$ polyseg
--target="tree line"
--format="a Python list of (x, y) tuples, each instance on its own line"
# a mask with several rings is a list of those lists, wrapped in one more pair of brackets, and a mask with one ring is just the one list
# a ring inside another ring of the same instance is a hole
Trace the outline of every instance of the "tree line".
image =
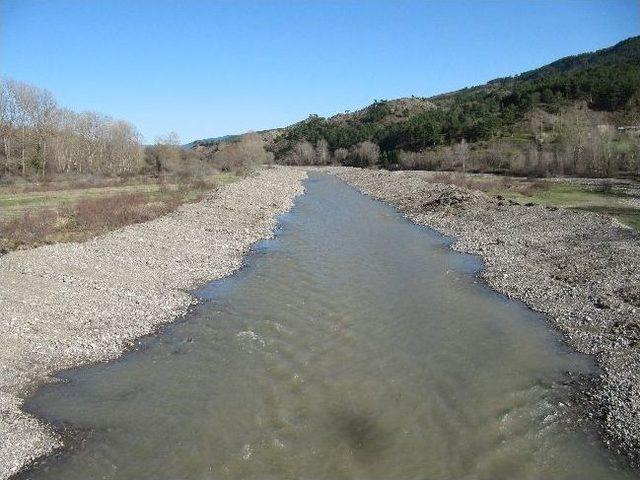
[(94, 112), (76, 112), (60, 107), (51, 93), (44, 89), (11, 79), (2, 79), (0, 93), (0, 132), (2, 143), (0, 158), (0, 172), (4, 174), (45, 176), (49, 173), (98, 173), (112, 175), (133, 173), (139, 170), (143, 162), (143, 152), (140, 134), (132, 124)]
[(176, 176), (184, 179), (203, 176), (221, 170), (243, 175), (260, 165), (273, 163), (273, 153), (265, 151), (263, 138), (258, 134), (252, 133), (230, 137), (213, 149), (197, 147), (192, 149), (182, 148), (178, 134), (173, 132), (157, 137), (153, 145), (143, 145), (141, 136), (135, 127), (128, 122), (94, 112), (76, 112), (60, 107), (51, 93), (44, 89), (11, 79), (2, 79), (0, 93), (0, 134), (2, 142), (0, 150), (0, 176), (21, 176), (27, 178), (44, 178), (52, 174), (82, 174), (116, 176), (143, 174), (157, 176)]
[(525, 119), (528, 133), (525, 138), (519, 136), (499, 137), (472, 143), (463, 138), (458, 141), (447, 144), (434, 144), (430, 148), (382, 150), (376, 142), (368, 140), (361, 141), (346, 148), (341, 147), (331, 151), (329, 142), (321, 137), (314, 143), (300, 139), (278, 162), (295, 165), (320, 165), (335, 164), (347, 166), (368, 167), (376, 166), (391, 169), (450, 170), (532, 176), (563, 175), (592, 176), (596, 177), (631, 176), (640, 177), (640, 132), (633, 130), (629, 133), (619, 130), (612, 124), (600, 121), (597, 114), (580, 103), (553, 114), (538, 109), (529, 113)]
[[(284, 163), (306, 163), (310, 161), (309, 146), (328, 150), (333, 162), (345, 164), (367, 164), (355, 152), (364, 144), (373, 144), (380, 148), (378, 155), (368, 155), (368, 163), (405, 168), (445, 168), (454, 164), (463, 168), (455, 152), (468, 143), (471, 148), (465, 147), (471, 161), (463, 166), (480, 171), (559, 173), (586, 175), (603, 175), (623, 171), (639, 173), (637, 139), (617, 134), (613, 125), (588, 125), (589, 112), (614, 112), (632, 123), (640, 120), (640, 63), (632, 61), (602, 63), (591, 67), (543, 76), (529, 75), (523, 78), (502, 79), (484, 86), (433, 99), (434, 107), (392, 122), (384, 121), (389, 112), (387, 101), (376, 102), (361, 116), (348, 119), (327, 119), (313, 115), (304, 121), (290, 127), (271, 145), (278, 161)], [(545, 121), (534, 127), (535, 118), (545, 116)], [(584, 106), (582, 113), (576, 113), (576, 105)], [(325, 158), (324, 154), (315, 158)]]

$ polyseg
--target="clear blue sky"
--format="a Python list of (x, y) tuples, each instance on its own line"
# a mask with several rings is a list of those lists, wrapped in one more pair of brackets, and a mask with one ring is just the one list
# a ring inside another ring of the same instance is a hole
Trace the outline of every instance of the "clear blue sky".
[(638, 1), (401, 1), (312, 1), (98, 0), (1, 0), (1, 74), (49, 89), (62, 105), (77, 110), (94, 110), (133, 122), (149, 142), (157, 135), (175, 130), (185, 142), (193, 139), (287, 125), (314, 113), (325, 116), (366, 105), (376, 99), (414, 95), (427, 96), (485, 82), (492, 78), (519, 73), (567, 55), (609, 46), (627, 37), (640, 34), (640, 9)]

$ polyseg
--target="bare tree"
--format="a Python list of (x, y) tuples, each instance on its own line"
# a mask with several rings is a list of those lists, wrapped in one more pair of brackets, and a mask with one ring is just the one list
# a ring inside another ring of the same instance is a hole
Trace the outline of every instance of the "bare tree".
[(307, 141), (301, 141), (296, 144), (289, 155), (288, 163), (295, 165), (311, 165), (315, 164), (316, 158), (316, 152), (312, 144)]
[(0, 134), (2, 137), (4, 160), (4, 170), (6, 174), (11, 167), (12, 159), (12, 149), (15, 126), (17, 122), (17, 115), (15, 103), (6, 81), (3, 80), (0, 84)]
[(343, 164), (346, 160), (349, 154), (348, 150), (344, 148), (339, 148), (334, 151), (333, 157), (334, 155), (334, 161), (339, 164)]
[(369, 141), (363, 141), (365, 142), (358, 143), (350, 152), (347, 160), (350, 165), (355, 166), (366, 167), (375, 165), (378, 163), (380, 155), (380, 149), (378, 145)]
[(169, 146), (176, 147), (180, 146), (180, 140), (179, 136), (174, 130), (164, 135), (156, 137), (155, 141), (156, 145), (164, 145)]
[(134, 126), (127, 122), (123, 121), (115, 121), (108, 124), (107, 133), (107, 148), (108, 168), (114, 173), (122, 175), (134, 173), (140, 169), (142, 162), (142, 150), (140, 147), (140, 135)]
[(273, 161), (273, 154), (265, 150), (265, 145), (263, 139), (257, 133), (249, 133), (242, 136), (240, 139), (225, 146), (215, 153), (213, 158), (214, 164), (223, 170), (228, 171), (233, 171), (241, 174), (245, 174), (263, 164), (271, 164)]
[(179, 137), (176, 132), (170, 132), (165, 135), (156, 137), (155, 141), (156, 161), (156, 167), (158, 172), (163, 171), (178, 171), (180, 168), (180, 153), (179, 149), (180, 141)]
[(596, 174), (606, 177), (611, 177), (615, 172), (615, 155), (613, 142), (615, 134), (615, 128), (611, 125), (603, 124), (597, 126), (591, 137), (592, 141), (593, 166)]
[(323, 138), (318, 140), (316, 144), (316, 162), (320, 165), (326, 165), (330, 163), (331, 157), (328, 142)]
[(246, 166), (249, 170), (261, 165), (272, 163), (273, 159), (273, 155), (265, 150), (265, 144), (261, 136), (254, 132), (250, 132), (242, 136), (238, 146), (240, 153), (244, 160)]
[(50, 152), (48, 151), (49, 143), (55, 135), (56, 119), (58, 108), (57, 104), (51, 93), (46, 90), (37, 89), (34, 93), (35, 95), (31, 117), (32, 127), (34, 131), (35, 150), (33, 160), (34, 166), (36, 169), (40, 168), (42, 176), (44, 177)]
[[(116, 174), (129, 173), (139, 168), (141, 156), (140, 136), (132, 125), (92, 112), (76, 113), (59, 107), (50, 92), (21, 82), (3, 79), (0, 92), (0, 134), (2, 138), (2, 153), (5, 173), (19, 173), (25, 176), (31, 172), (44, 176), (49, 169), (58, 172), (83, 172)], [(19, 167), (14, 165), (14, 159), (19, 159)]]
[(26, 175), (28, 149), (30, 148), (31, 134), (30, 124), (31, 118), (31, 114), (34, 109), (34, 104), (36, 100), (35, 87), (19, 82), (8, 80), (6, 85), (16, 110), (16, 114), (14, 120), (15, 122), (14, 129), (19, 132), (19, 147), (21, 163), (21, 172), (23, 176)]
[(453, 146), (453, 150), (457, 165), (461, 165), (463, 173), (466, 173), (468, 153), (469, 151), (468, 145), (464, 137), (461, 141)]

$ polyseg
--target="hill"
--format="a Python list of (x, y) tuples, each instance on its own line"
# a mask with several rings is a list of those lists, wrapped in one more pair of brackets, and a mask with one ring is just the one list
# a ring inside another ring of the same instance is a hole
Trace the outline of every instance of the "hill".
[[(216, 151), (230, 144), (240, 141), (245, 133), (241, 133), (239, 134), (234, 134), (195, 140), (182, 146), (182, 148), (190, 149), (207, 152)], [(265, 143), (270, 144), (274, 139), (283, 129), (275, 128), (277, 129), (263, 130), (255, 132), (257, 134), (262, 138)]]
[(363, 109), (326, 118), (315, 115), (278, 131), (268, 131), (266, 139), (278, 162), (297, 164), (336, 162), (349, 165), (364, 166), (376, 164), (397, 168), (456, 169), (538, 175), (560, 173), (594, 176), (637, 175), (640, 171), (640, 153), (635, 129), (619, 131), (618, 127), (635, 126), (640, 122), (640, 37), (633, 37), (606, 49), (563, 58), (539, 68), (513, 77), (499, 78), (482, 85), (428, 98), (415, 97), (376, 101)]
[(571, 71), (610, 63), (637, 62), (640, 57), (640, 37), (632, 37), (617, 44), (611, 47), (592, 52), (582, 54), (563, 58), (543, 67), (521, 74), (518, 78), (522, 80), (532, 80), (538, 78), (570, 72)]
[(230, 142), (235, 140), (241, 136), (241, 134), (235, 134), (231, 135), (226, 135), (222, 136), (196, 140), (186, 144), (182, 145), (183, 148), (191, 149), (195, 149), (201, 146), (205, 147), (209, 147), (218, 143), (225, 142)]

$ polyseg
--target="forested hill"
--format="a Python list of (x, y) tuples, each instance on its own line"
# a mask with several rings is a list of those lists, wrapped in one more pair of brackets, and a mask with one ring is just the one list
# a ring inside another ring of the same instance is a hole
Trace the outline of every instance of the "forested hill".
[[(634, 37), (623, 41), (611, 47), (592, 52), (582, 54), (563, 58), (543, 67), (518, 75), (517, 79), (522, 80), (531, 80), (548, 76), (566, 73), (570, 71), (609, 63), (638, 62), (640, 58), (640, 37)], [(512, 78), (495, 80), (497, 81), (512, 80)]]
[(593, 52), (589, 52), (562, 58), (542, 67), (511, 77), (503, 77), (490, 80), (487, 84), (458, 91), (436, 95), (433, 99), (456, 95), (472, 89), (485, 89), (498, 86), (508, 86), (524, 82), (538, 80), (545, 77), (554, 76), (599, 65), (608, 64), (635, 62), (636, 66), (640, 61), (640, 36), (624, 40), (613, 46)]
[[(622, 138), (617, 127), (640, 124), (640, 37), (633, 37), (606, 49), (564, 58), (542, 67), (513, 77), (495, 79), (486, 84), (428, 98), (415, 97), (390, 100), (379, 100), (361, 110), (325, 118), (314, 115), (279, 132), (270, 139), (270, 148), (279, 162), (298, 164), (335, 162), (352, 165), (378, 164), (406, 168), (461, 168), (454, 158), (469, 157), (462, 168), (480, 171), (506, 171), (516, 173), (562, 173), (592, 175), (611, 174), (612, 169), (631, 171), (639, 169), (636, 137)], [(608, 142), (615, 147), (615, 159), (607, 158), (607, 167), (595, 165), (597, 159), (610, 154), (599, 145), (586, 145), (596, 126), (599, 130), (598, 138), (609, 134)], [(462, 143), (463, 155), (452, 151)], [(592, 157), (587, 163), (585, 151)]]
[(223, 135), (225, 136), (214, 137), (203, 139), (196, 140), (181, 146), (184, 148), (189, 149), (194, 149), (200, 146), (208, 146), (223, 142), (230, 142), (238, 139), (240, 135)]

